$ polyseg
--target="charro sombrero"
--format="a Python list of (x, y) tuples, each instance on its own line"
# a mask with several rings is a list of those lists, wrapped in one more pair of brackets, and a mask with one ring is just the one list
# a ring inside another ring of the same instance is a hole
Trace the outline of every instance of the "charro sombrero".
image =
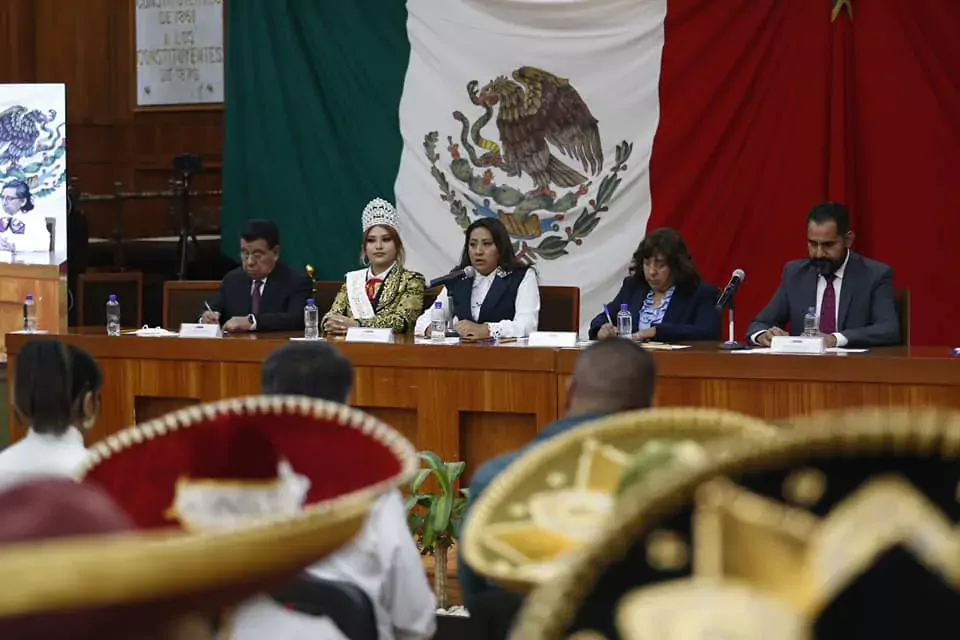
[(883, 409), (822, 414), (794, 422), (792, 429), (773, 441), (740, 441), (724, 458), (699, 469), (662, 469), (624, 497), (611, 524), (585, 548), (558, 578), (529, 595), (510, 637), (527, 639), (564, 638), (577, 631), (592, 629), (608, 639), (734, 637), (743, 639), (922, 638), (956, 637), (955, 618), (960, 602), (960, 502), (960, 413), (933, 409)]
[[(572, 555), (599, 531), (614, 510), (614, 502), (624, 483), (640, 482), (650, 465), (674, 462), (697, 464), (711, 452), (694, 445), (690, 455), (684, 456), (684, 445), (674, 446), (670, 443), (707, 443), (729, 437), (772, 438), (777, 432), (764, 422), (738, 413), (699, 408), (667, 408), (621, 413), (582, 425), (531, 449), (499, 474), (471, 508), (461, 543), (465, 561), (478, 573), (507, 588), (525, 592), (550, 579), (570, 561)], [(658, 450), (646, 451), (656, 444)]]
[(413, 446), (381, 421), (349, 407), (307, 398), (275, 396), (245, 398), (192, 407), (120, 432), (91, 448), (80, 476), (84, 484), (104, 490), (141, 532), (66, 541), (14, 553), (0, 552), (0, 575), (18, 588), (0, 590), (0, 619), (41, 615), (51, 612), (135, 607), (149, 601), (183, 609), (213, 610), (270, 587), (341, 546), (359, 530), (374, 498), (408, 479), (418, 466)]

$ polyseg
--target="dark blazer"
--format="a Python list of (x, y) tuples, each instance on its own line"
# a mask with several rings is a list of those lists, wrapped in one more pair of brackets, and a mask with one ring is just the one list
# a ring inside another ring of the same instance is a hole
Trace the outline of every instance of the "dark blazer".
[[(715, 307), (718, 292), (715, 286), (701, 281), (693, 291), (684, 291), (678, 287), (674, 292), (661, 324), (657, 325), (655, 340), (665, 342), (708, 340), (720, 339), (721, 329), (720, 313)], [(638, 283), (634, 278), (630, 277), (624, 279), (620, 290), (612, 302), (607, 305), (614, 322), (622, 304), (626, 303), (633, 317), (633, 326), (638, 327), (639, 316), (645, 298), (650, 289), (645, 282)], [(591, 322), (589, 333), (590, 339), (596, 339), (600, 328), (607, 323), (606, 315), (601, 312)]]
[[(292, 331), (304, 329), (304, 306), (312, 291), (311, 280), (304, 274), (297, 274), (282, 262), (277, 262), (275, 268), (266, 279), (261, 296), (259, 313), (256, 317), (258, 332), (279, 331)], [(227, 273), (223, 279), (216, 295), (208, 302), (213, 309), (220, 312), (221, 324), (236, 316), (246, 316), (251, 313), (251, 299), (252, 279), (239, 267)]]
[[(505, 275), (495, 277), (485, 298), (475, 321), (480, 324), (513, 320), (516, 314), (516, 299), (519, 288), (528, 268), (518, 268)], [(462, 320), (474, 320), (471, 311), (473, 278), (456, 281), (447, 286), (448, 297), (452, 302), (452, 309), (455, 316)]]
[[(844, 271), (838, 304), (837, 331), (846, 337), (848, 347), (866, 347), (898, 344), (900, 340), (899, 320), (894, 301), (892, 283), (893, 272), (890, 266), (850, 252)], [(775, 326), (786, 329), (788, 325), (791, 336), (803, 333), (805, 315), (808, 308), (815, 307), (819, 274), (815, 266), (807, 259), (789, 261), (784, 268), (781, 282), (769, 303), (747, 327), (747, 340), (756, 333)]]

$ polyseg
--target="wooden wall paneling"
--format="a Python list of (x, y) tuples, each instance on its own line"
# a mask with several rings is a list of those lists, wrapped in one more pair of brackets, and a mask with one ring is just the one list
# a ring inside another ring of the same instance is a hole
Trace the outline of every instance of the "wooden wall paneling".
[[(165, 190), (172, 175), (172, 157), (185, 153), (199, 153), (204, 157), (205, 172), (194, 180), (196, 190), (218, 190), (221, 185), (223, 127), (223, 109), (199, 109), (134, 111), (133, 0), (4, 0), (0, 5), (0, 33), (9, 35), (0, 45), (0, 80), (7, 82), (55, 82), (67, 85), (68, 176), (78, 178), (81, 193), (112, 194), (115, 182), (122, 183), (124, 191)], [(176, 228), (165, 201), (127, 202), (123, 212), (125, 238), (171, 235)], [(109, 204), (85, 203), (92, 237), (109, 237), (115, 226), (115, 213)], [(205, 230), (219, 227), (219, 197), (207, 202), (194, 202), (198, 226)]]
[(36, 46), (36, 0), (4, 0), (0, 5), (0, 83), (25, 83), (34, 81), (36, 60), (34, 54)]

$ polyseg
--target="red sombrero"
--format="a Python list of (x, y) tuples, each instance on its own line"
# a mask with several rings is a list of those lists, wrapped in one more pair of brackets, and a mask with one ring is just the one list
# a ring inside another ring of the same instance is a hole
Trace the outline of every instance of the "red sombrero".
[(335, 550), (357, 533), (375, 497), (401, 484), (419, 466), (412, 444), (376, 418), (345, 406), (306, 398), (273, 396), (244, 398), (189, 408), (115, 434), (92, 448), (80, 474), (83, 484), (104, 490), (143, 532), (114, 534), (30, 545), (10, 554), (0, 547), (0, 575), (18, 587), (0, 595), (0, 621), (71, 611), (128, 610), (150, 603), (179, 610), (214, 610), (274, 585)]

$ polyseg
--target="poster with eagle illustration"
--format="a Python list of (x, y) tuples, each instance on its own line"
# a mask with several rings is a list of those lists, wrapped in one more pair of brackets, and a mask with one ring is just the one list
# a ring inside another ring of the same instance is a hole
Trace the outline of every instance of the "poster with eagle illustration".
[(395, 190), (410, 267), (433, 276), (448, 272), (459, 260), (465, 228), (482, 216), (500, 220), (509, 232), (517, 257), (534, 267), (541, 285), (579, 286), (581, 294), (581, 330), (620, 287), (632, 255), (645, 232), (651, 209), (648, 163), (658, 122), (658, 88), (665, 2), (640, 2), (574, 3), (543, 12), (542, 3), (408, 0), (407, 29), (411, 50), (398, 114), (404, 143)]
[(29, 257), (45, 257), (53, 252), (60, 262), (65, 259), (67, 247), (66, 228), (67, 203), (65, 105), (65, 84), (0, 84), (0, 222), (0, 256), (9, 253)]

